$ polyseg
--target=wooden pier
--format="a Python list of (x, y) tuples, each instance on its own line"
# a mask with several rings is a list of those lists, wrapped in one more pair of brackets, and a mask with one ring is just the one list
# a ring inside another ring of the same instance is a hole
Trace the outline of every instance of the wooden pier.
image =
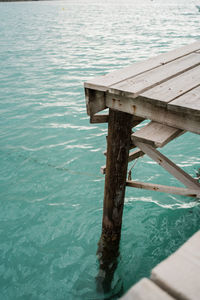
[[(108, 250), (108, 243), (120, 240), (125, 190), (126, 186), (131, 187), (200, 198), (200, 184), (197, 179), (193, 178), (160, 152), (158, 148), (163, 147), (168, 143), (188, 131), (200, 135), (200, 41), (197, 42), (144, 61), (93, 79), (84, 84), (87, 108), (91, 123), (101, 123), (108, 122), (108, 131), (106, 157), (106, 166), (102, 167), (102, 171), (105, 175), (104, 206), (103, 210), (102, 233), (100, 241), (100, 251), (105, 248)], [(183, 184), (184, 188), (136, 181), (131, 179), (131, 174), (127, 177), (127, 169), (128, 163), (146, 154)], [(145, 120), (150, 121), (139, 130), (135, 130), (135, 126), (139, 124)], [(108, 108), (110, 114), (97, 114)]]

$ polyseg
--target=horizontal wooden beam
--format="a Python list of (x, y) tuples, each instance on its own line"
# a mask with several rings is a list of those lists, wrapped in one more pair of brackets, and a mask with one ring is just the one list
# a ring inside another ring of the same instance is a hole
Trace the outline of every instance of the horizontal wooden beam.
[(143, 156), (144, 155), (146, 154), (142, 151), (143, 150), (137, 149), (134, 151), (129, 153), (128, 163), (129, 162), (130, 162), (138, 158)]
[[(108, 123), (109, 118), (109, 114), (95, 114), (90, 116), (90, 123)], [(135, 127), (136, 126), (145, 120), (145, 119), (140, 117), (134, 116), (133, 115), (132, 127)]]
[(94, 115), (90, 116), (90, 123), (108, 123), (109, 115), (107, 114), (103, 114), (101, 115)]
[(149, 100), (147, 98), (139, 96), (135, 98), (129, 98), (124, 96), (122, 91), (121, 95), (115, 95), (107, 92), (105, 96), (106, 98), (106, 106), (110, 108), (125, 112), (148, 119), (173, 127), (178, 128), (200, 134), (200, 122), (199, 117), (189, 114), (181, 112), (173, 111), (167, 109), (167, 104), (162, 104), (166, 106), (157, 106)]
[(137, 181), (133, 181), (127, 180), (126, 182), (126, 186), (142, 189), (160, 192), (169, 193), (185, 196), (192, 197), (200, 197), (200, 190), (195, 189), (191, 189), (178, 187), (162, 185), (150, 183), (146, 183)]
[(133, 116), (132, 124), (132, 128), (133, 128), (138, 125), (146, 119), (137, 116)]

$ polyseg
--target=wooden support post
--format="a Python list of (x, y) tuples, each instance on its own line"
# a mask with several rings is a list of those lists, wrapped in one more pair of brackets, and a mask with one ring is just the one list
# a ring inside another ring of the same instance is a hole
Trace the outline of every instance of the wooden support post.
[[(121, 233), (122, 218), (124, 202), (128, 161), (129, 151), (131, 139), (131, 132), (133, 116), (129, 114), (110, 109), (109, 113), (108, 132), (107, 146), (106, 167), (103, 214), (102, 227), (102, 232), (98, 247), (97, 253), (100, 265), (100, 269), (97, 278), (97, 290), (107, 292), (110, 290), (112, 280), (117, 264), (117, 259), (119, 252), (119, 245)], [(112, 264), (113, 268), (109, 268)]]
[(106, 170), (104, 198), (103, 220), (102, 225), (102, 234), (108, 239), (114, 240), (120, 237), (123, 209), (124, 202), (124, 198), (126, 182), (128, 159), (129, 152), (131, 131), (132, 121), (132, 115), (123, 112), (115, 111), (110, 109), (109, 117), (107, 149)]

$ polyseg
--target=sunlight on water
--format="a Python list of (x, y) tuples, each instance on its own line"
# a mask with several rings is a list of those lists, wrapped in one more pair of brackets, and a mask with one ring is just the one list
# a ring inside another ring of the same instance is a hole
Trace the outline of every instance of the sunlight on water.
[[(100, 236), (103, 200), (104, 178), (100, 173), (100, 167), (105, 164), (105, 157), (102, 153), (106, 148), (107, 125), (90, 124), (86, 112), (83, 82), (94, 77), (194, 41), (199, 38), (199, 13), (193, 2), (181, 0), (169, 1), (153, 0), (127, 1), (65, 0), (67, 1), (21, 2), (0, 3), (0, 100), (0, 158), (1, 162), (0, 181), (1, 201), (0, 224), (0, 299), (101, 299), (106, 298), (115, 299), (143, 276), (149, 276), (151, 268), (173, 252), (199, 228), (200, 212), (199, 201), (191, 198), (131, 189), (127, 189), (125, 203), (122, 234), (118, 264), (112, 284), (112, 291), (105, 295), (96, 291), (95, 279), (98, 272), (98, 263), (96, 255), (97, 245)], [(195, 177), (200, 166), (199, 153), (200, 149), (199, 136), (188, 133), (166, 146), (162, 153), (170, 153), (170, 158)], [(133, 178), (140, 181), (155, 182), (160, 184), (179, 185), (178, 182), (147, 157), (139, 159), (133, 170)]]

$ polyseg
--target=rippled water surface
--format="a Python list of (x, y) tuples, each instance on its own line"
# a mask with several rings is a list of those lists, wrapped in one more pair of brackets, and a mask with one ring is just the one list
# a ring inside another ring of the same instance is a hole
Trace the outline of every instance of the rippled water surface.
[[(115, 1), (67, 1), (38, 2), (0, 3), (0, 164), (0, 289), (0, 299), (102, 299), (106, 297), (115, 298), (144, 276), (149, 276), (151, 268), (174, 251), (200, 227), (200, 208), (198, 200), (190, 198), (130, 189), (126, 193), (119, 263), (114, 278), (111, 292), (108, 296), (96, 292), (95, 280), (98, 270), (96, 254), (97, 244), (101, 231), (102, 204), (104, 184), (104, 179), (99, 170), (105, 163), (103, 152), (106, 146), (107, 125), (90, 124), (86, 114), (83, 82), (93, 77), (160, 53), (194, 41), (199, 38), (199, 23), (200, 15), (193, 2), (181, 0), (169, 1), (154, 0), (126, 1), (121, 0)], [(171, 143), (164, 149), (164, 153), (170, 153), (170, 157), (193, 176), (200, 165), (199, 151), (200, 149), (199, 136), (187, 133)], [(158, 166), (147, 157), (143, 157), (134, 167), (134, 179), (165, 184), (179, 184)]]

